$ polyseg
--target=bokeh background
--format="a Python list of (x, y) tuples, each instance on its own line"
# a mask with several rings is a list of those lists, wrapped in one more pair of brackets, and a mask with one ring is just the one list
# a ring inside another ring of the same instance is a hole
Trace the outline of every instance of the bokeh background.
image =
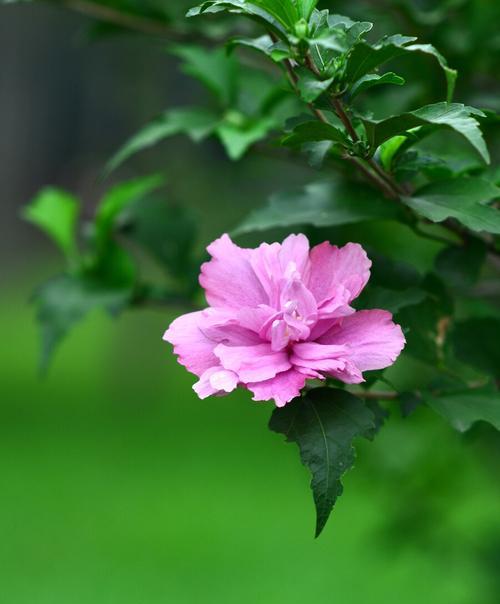
[[(87, 19), (51, 5), (0, 6), (0, 271), (1, 277), (0, 326), (0, 601), (10, 604), (148, 604), (320, 602), (358, 603), (495, 604), (500, 601), (500, 441), (495, 432), (480, 424), (463, 437), (426, 409), (418, 409), (411, 420), (403, 420), (396, 409), (374, 443), (359, 445), (357, 466), (345, 479), (345, 490), (321, 539), (313, 541), (314, 512), (305, 469), (300, 466), (296, 449), (266, 429), (271, 406), (252, 403), (246, 393), (200, 402), (191, 390), (192, 379), (177, 363), (160, 335), (179, 310), (129, 312), (115, 322), (96, 312), (75, 329), (58, 352), (48, 376), (41, 380), (37, 370), (39, 340), (29, 299), (35, 286), (61, 269), (60, 259), (45, 238), (19, 218), (20, 209), (43, 185), (52, 184), (68, 188), (84, 199), (84, 213), (90, 216), (100, 194), (110, 183), (101, 181), (102, 166), (119, 145), (152, 116), (167, 107), (187, 104), (202, 92), (178, 71), (163, 42), (125, 33), (94, 39)], [(168, 195), (198, 215), (200, 249), (278, 189), (306, 182), (315, 175), (307, 168), (253, 155), (234, 165), (214, 142), (198, 146), (178, 137), (122, 167), (116, 180), (158, 169), (167, 175)], [(495, 110), (499, 108), (497, 67), (500, 56), (499, 9), (491, 0), (435, 2), (337, 2), (337, 11), (378, 21), (380, 32), (416, 34), (438, 46), (460, 72), (457, 99)], [(437, 250), (429, 246), (412, 248), (411, 260), (420, 271), (428, 268)], [(393, 378), (407, 384), (423, 367), (404, 359), (394, 371)], [(384, 226), (374, 233), (355, 232), (350, 236), (384, 247)], [(409, 103), (421, 93), (417, 87), (397, 102)], [(436, 96), (442, 83), (436, 73)], [(496, 149), (493, 129), (488, 141)]]

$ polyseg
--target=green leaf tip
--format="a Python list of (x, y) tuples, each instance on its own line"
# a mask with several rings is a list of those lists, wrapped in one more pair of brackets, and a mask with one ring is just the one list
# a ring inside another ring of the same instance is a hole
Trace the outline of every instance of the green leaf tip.
[(380, 423), (374, 412), (357, 397), (345, 391), (331, 388), (320, 388), (309, 391), (301, 398), (296, 399), (284, 407), (274, 409), (269, 426), (272, 431), (285, 435), (288, 442), (295, 442), (299, 447), (302, 462), (310, 471), (312, 475), (311, 485), (316, 509), (316, 519), (315, 538), (319, 536), (324, 529), (334, 505), (344, 490), (340, 479), (354, 465), (355, 455), (353, 440), (358, 437), (372, 438)]

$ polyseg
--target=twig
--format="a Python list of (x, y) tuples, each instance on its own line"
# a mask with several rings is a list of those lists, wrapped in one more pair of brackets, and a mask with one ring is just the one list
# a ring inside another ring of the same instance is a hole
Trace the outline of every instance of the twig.
[(61, 4), (69, 9), (89, 17), (108, 23), (144, 34), (154, 36), (167, 37), (173, 41), (181, 41), (207, 39), (200, 32), (195, 35), (178, 31), (155, 19), (121, 11), (108, 6), (85, 0), (63, 0), (58, 4)]

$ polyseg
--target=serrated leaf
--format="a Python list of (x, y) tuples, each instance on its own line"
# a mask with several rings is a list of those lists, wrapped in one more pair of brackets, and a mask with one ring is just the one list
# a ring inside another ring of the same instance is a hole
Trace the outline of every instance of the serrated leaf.
[(299, 446), (302, 463), (310, 469), (312, 476), (311, 486), (313, 493), (317, 514), (316, 529), (316, 538), (322, 532), (337, 498), (342, 494), (343, 488), (341, 478), (353, 465), (355, 460), (354, 439), (358, 437), (371, 438), (376, 428), (374, 414), (360, 399), (345, 391), (328, 388), (311, 390), (301, 398), (296, 399), (284, 407), (274, 409), (269, 426), (272, 431), (285, 435), (288, 442), (294, 442)]
[(381, 85), (389, 84), (401, 86), (405, 84), (405, 79), (393, 72), (388, 72), (381, 75), (375, 74), (367, 74), (362, 77), (353, 84), (350, 90), (350, 97), (353, 99), (363, 92), (373, 87)]
[(326, 227), (382, 219), (397, 219), (400, 211), (396, 204), (391, 204), (378, 193), (367, 187), (341, 181), (315, 182), (298, 191), (278, 194), (271, 197), (269, 204), (264, 208), (256, 210), (236, 229), (235, 234), (239, 234), (273, 228), (285, 228), (293, 226), (309, 224), (318, 227)]
[(102, 308), (112, 315), (116, 314), (126, 307), (131, 297), (131, 290), (127, 288), (114, 288), (105, 283), (83, 276), (62, 275), (46, 283), (35, 292), (34, 301), (37, 308), (37, 320), (40, 326), (42, 342), (40, 365), (43, 372), (47, 370), (51, 358), (56, 348), (70, 330), (92, 310), (96, 308)]
[(41, 190), (22, 212), (23, 218), (37, 226), (54, 241), (69, 260), (74, 260), (77, 253), (76, 236), (76, 226), (80, 209), (78, 200), (72, 195), (60, 189), (50, 187)]
[(106, 175), (114, 170), (130, 157), (136, 153), (151, 147), (163, 140), (174, 135), (184, 133), (196, 142), (201, 141), (213, 132), (221, 118), (211, 111), (203, 108), (188, 107), (178, 109), (168, 110), (143, 128), (128, 141), (109, 161), (105, 169)]
[(377, 149), (381, 144), (395, 136), (400, 135), (419, 126), (431, 126), (435, 129), (440, 128), (447, 128), (464, 137), (476, 150), (487, 164), (489, 160), (489, 155), (479, 124), (473, 115), (484, 115), (479, 110), (457, 103), (448, 104), (443, 102), (425, 106), (414, 111), (379, 120), (375, 120), (363, 117), (361, 118), (366, 130), (368, 141), (373, 150)]
[(436, 59), (445, 74), (447, 85), (447, 100), (451, 103), (457, 76), (457, 72), (449, 67), (446, 61), (439, 51), (429, 44), (410, 44), (416, 41), (416, 37), (408, 37), (397, 34), (397, 35), (386, 37), (376, 44), (372, 45), (364, 41), (359, 42), (348, 57), (346, 69), (345, 73), (347, 81), (352, 82), (356, 81), (364, 75), (369, 73), (386, 62), (400, 55), (407, 53), (420, 53), (428, 55)]
[(416, 212), (434, 222), (441, 222), (449, 218), (454, 218), (472, 230), (477, 231), (486, 231), (491, 233), (500, 234), (500, 210), (485, 204), (500, 196), (500, 189), (489, 181), (476, 177), (460, 177), (453, 179), (439, 181), (426, 186), (417, 191), (412, 197), (403, 196), (402, 201)]
[(476, 368), (480, 371), (493, 376), (495, 379), (500, 380), (500, 319), (492, 317), (488, 318), (475, 318), (460, 322), (454, 325), (450, 335), (450, 340), (456, 357), (461, 361)]
[(449, 421), (452, 426), (460, 432), (464, 432), (470, 429), (472, 425), (479, 421), (484, 421), (489, 423), (494, 426), (497, 430), (500, 430), (500, 392), (491, 388), (465, 390), (453, 393), (444, 394), (440, 396), (425, 396), (424, 400), (430, 407)]

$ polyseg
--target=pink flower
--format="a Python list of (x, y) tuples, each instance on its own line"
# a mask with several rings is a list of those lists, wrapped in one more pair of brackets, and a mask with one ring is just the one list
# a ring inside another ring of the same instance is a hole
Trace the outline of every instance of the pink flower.
[(392, 321), (392, 314), (383, 310), (356, 311), (349, 305), (360, 293), (369, 279), (371, 263), (360, 244), (349, 243), (340, 249), (325, 242), (311, 249), (307, 238), (303, 234), (289, 236), (282, 243), (262, 244), (256, 249), (241, 249), (225, 234), (207, 248), (213, 259), (201, 266), (200, 283), (205, 290), (209, 308), (184, 315), (173, 321), (163, 338), (172, 344), (181, 364), (200, 379), (193, 387), (200, 398), (231, 392), (240, 385), (253, 392), (255, 402), (274, 400), (277, 406), (283, 406), (298, 395), (308, 379), (323, 379), (328, 375), (349, 384), (363, 383), (363, 371), (386, 368), (395, 362), (405, 343), (401, 328)]

